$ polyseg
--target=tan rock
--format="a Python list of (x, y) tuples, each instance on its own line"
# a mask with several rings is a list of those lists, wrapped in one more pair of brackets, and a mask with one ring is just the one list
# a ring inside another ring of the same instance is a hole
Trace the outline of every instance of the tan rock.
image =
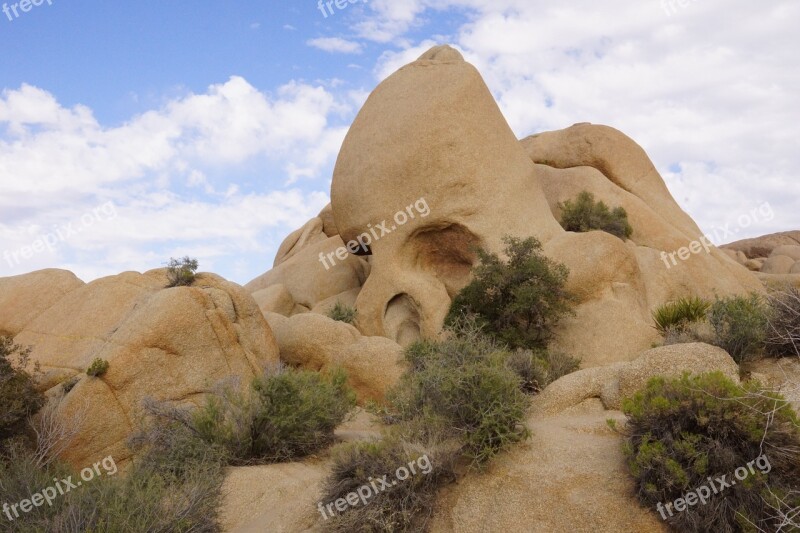
[(796, 261), (790, 257), (779, 255), (771, 255), (764, 263), (760, 271), (767, 274), (789, 274), (793, 267)]
[(337, 236), (339, 234), (333, 214), (332, 206), (330, 203), (317, 215), (323, 222), (323, 232), (329, 237)]
[(276, 284), (252, 293), (252, 296), (263, 313), (273, 312), (287, 316), (291, 316), (295, 308), (295, 303), (290, 292), (286, 288), (283, 284)]
[(729, 354), (720, 348), (701, 343), (690, 343), (664, 346), (647, 350), (633, 361), (617, 363), (601, 367), (584, 369), (565, 376), (550, 385), (533, 399), (533, 410), (543, 416), (558, 414), (591, 398), (600, 398), (607, 409), (620, 409), (622, 400), (645, 386), (648, 380), (656, 376), (671, 377), (679, 377), (685, 372), (697, 374), (720, 371), (736, 382), (740, 380), (738, 367)]
[[(318, 303), (331, 297), (362, 286), (369, 272), (369, 264), (362, 259), (346, 252), (340, 255), (343, 259), (333, 256), (333, 265), (328, 254), (334, 254), (344, 246), (340, 237), (330, 237), (322, 241), (310, 244), (276, 267), (248, 283), (244, 288), (252, 294), (273, 285), (282, 284), (290, 293), (295, 303), (309, 310)], [(321, 253), (325, 263), (319, 259)]]
[(760, 271), (763, 265), (766, 260), (765, 258), (760, 258), (756, 259), (748, 259), (743, 265), (751, 271)]
[(322, 484), (328, 473), (329, 465), (318, 460), (307, 461), (247, 467), (229, 468), (222, 490), (225, 500), (220, 509), (222, 530), (228, 533), (295, 533), (310, 530), (317, 520), (321, 518), (316, 508)]
[(687, 372), (698, 374), (719, 371), (735, 382), (739, 383), (739, 367), (727, 352), (718, 347), (700, 343), (689, 343), (664, 346), (652, 349), (645, 352), (632, 362), (622, 367), (618, 379), (619, 386), (618, 394), (611, 393), (606, 387), (603, 400), (607, 408), (620, 410), (622, 399), (632, 396), (635, 392), (643, 388), (652, 377), (657, 376), (668, 378), (676, 378)]
[(800, 288), (800, 275), (796, 274), (770, 274), (759, 272), (755, 274), (759, 280), (767, 287), (777, 289), (787, 286), (792, 286)]
[(14, 336), (39, 315), (52, 306), (68, 293), (81, 287), (85, 284), (71, 272), (54, 269), (48, 269), (17, 276), (0, 278), (0, 335), (7, 335)]
[(64, 416), (72, 416), (85, 409), (90, 413), (80, 433), (63, 457), (74, 466), (83, 466), (108, 454), (123, 462), (131, 455), (124, 442), (137, 422), (145, 397), (183, 402), (200, 400), (205, 390), (217, 381), (232, 375), (248, 379), (261, 372), (264, 366), (278, 362), (278, 347), (262, 314), (251, 297), (241, 287), (212, 274), (201, 274), (193, 286), (165, 289), (167, 279), (164, 269), (143, 274), (131, 273), (100, 279), (68, 293), (30, 323), (17, 337), (18, 342), (33, 347), (32, 359), (40, 363), (45, 373), (63, 371), (64, 380), (72, 373), (83, 373), (96, 357), (109, 361), (108, 373), (98, 378), (83, 377), (65, 398), (63, 404)]
[(793, 266), (789, 273), (792, 274), (800, 274), (800, 261), (797, 261)]
[[(386, 336), (404, 346), (421, 337), (433, 338), (439, 333), (453, 297), (468, 282), (476, 257), (471, 251), (476, 245), (500, 253), (503, 235), (539, 238), (550, 258), (567, 264), (572, 270), (570, 287), (578, 297), (577, 319), (565, 321), (556, 343), (583, 359), (586, 366), (632, 359), (655, 339), (650, 310), (670, 299), (695, 294), (707, 297), (764, 290), (756, 278), (737, 261), (709, 244), (701, 245), (701, 230), (673, 199), (649, 158), (635, 142), (613, 128), (583, 124), (517, 141), (477, 71), (450, 47), (436, 47), (383, 81), (368, 98), (349, 131), (336, 164), (331, 191), (333, 213), (343, 240), (352, 239), (386, 220), (392, 230), (371, 245), (371, 273), (357, 297), (358, 327), (364, 334)], [(595, 193), (598, 198), (628, 211), (635, 232), (628, 243), (596, 232), (586, 236), (567, 236), (556, 220), (559, 203), (585, 189)], [(430, 212), (402, 225), (391, 224), (393, 214), (411, 208), (420, 199), (424, 199)], [(664, 258), (685, 248), (689, 258), (670, 264)]]
[(586, 413), (547, 418), (532, 417), (528, 424), (532, 431), (532, 440), (512, 447), (492, 461), (485, 472), (469, 473), (465, 478), (441, 491), (430, 530), (439, 533), (479, 533), (499, 531), (565, 532), (608, 532), (631, 533), (667, 531), (655, 510), (643, 508), (634, 497), (635, 489), (622, 452), (622, 437), (607, 426), (606, 420), (612, 418), (621, 422), (624, 418), (621, 413), (599, 409), (592, 410), (590, 405)]
[(754, 238), (746, 239), (721, 246), (724, 248), (742, 251), (748, 258), (768, 257), (774, 249), (780, 246), (787, 245), (795, 246), (800, 244), (800, 231), (788, 231)]
[[(479, 73), (452, 48), (442, 47), (430, 51), (384, 80), (367, 100), (354, 121), (343, 144), (334, 173), (331, 191), (333, 211), (342, 238), (348, 242), (386, 220), (390, 232), (372, 244), (371, 274), (358, 298), (359, 326), (366, 335), (382, 335), (406, 343), (421, 335), (436, 336), (449, 307), (449, 299), (467, 282), (474, 257), (469, 248), (476, 243), (498, 251), (503, 234), (522, 236), (536, 235), (544, 240), (563, 232), (551, 215), (535, 178), (533, 165), (522, 150)], [(398, 225), (395, 215), (410, 208), (416, 217)], [(413, 208), (422, 198), (430, 211), (424, 216)], [(507, 214), (525, 212), (525, 216), (511, 217)]]
[(800, 261), (800, 244), (796, 245), (782, 245), (774, 248), (770, 254), (770, 257), (775, 256), (786, 256), (791, 258), (796, 261)]
[(337, 303), (348, 307), (355, 308), (357, 298), (361, 288), (356, 288), (350, 290), (326, 299), (316, 304), (311, 311), (315, 313), (326, 315), (334, 308)]
[(305, 224), (304, 226), (293, 232), (283, 241), (276, 255), (273, 267), (276, 267), (289, 259), (308, 246), (317, 243), (326, 241), (328, 236), (323, 231), (324, 223), (321, 218), (315, 217)]
[(336, 367), (342, 367), (348, 374), (349, 382), (357, 394), (359, 401), (383, 399), (387, 391), (398, 382), (404, 371), (402, 347), (385, 337), (363, 337), (355, 327), (314, 313), (296, 315), (288, 318), (272, 313), (267, 313), (266, 317), (274, 333), (279, 346), (281, 359), (291, 365), (321, 372)]

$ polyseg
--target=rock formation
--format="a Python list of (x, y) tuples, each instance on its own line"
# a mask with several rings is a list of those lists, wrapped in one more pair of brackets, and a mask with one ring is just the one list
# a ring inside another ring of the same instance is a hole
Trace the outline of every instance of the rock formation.
[[(43, 388), (54, 388), (73, 378), (79, 379), (62, 403), (62, 416), (71, 417), (85, 411), (81, 430), (63, 458), (82, 467), (105, 455), (112, 455), (120, 462), (131, 456), (125, 443), (137, 421), (145, 397), (182, 402), (198, 401), (217, 381), (236, 375), (248, 381), (266, 366), (278, 363), (278, 348), (269, 326), (253, 300), (241, 287), (212, 274), (200, 274), (194, 286), (164, 289), (168, 282), (165, 270), (155, 270), (142, 274), (130, 272), (84, 284), (71, 274), (61, 271), (49, 271), (0, 279), (0, 330), (14, 336), (17, 343), (33, 347), (31, 359), (41, 365)], [(96, 357), (110, 362), (107, 373), (99, 377), (89, 377), (84, 373)]]
[[(478, 71), (449, 46), (432, 49), (382, 82), (365, 102), (344, 141), (333, 175), (330, 209), (326, 208), (327, 223), (319, 216), (288, 237), (280, 252), (288, 260), (246, 286), (252, 293), (282, 283), (299, 306), (289, 306), (287, 295), (273, 296), (261, 309), (292, 315), (326, 302), (354, 300), (358, 313), (357, 327), (366, 336), (385, 336), (403, 345), (421, 337), (434, 338), (439, 332), (453, 296), (467, 283), (475, 258), (471, 248), (478, 245), (499, 253), (504, 235), (538, 238), (543, 244), (546, 255), (570, 267), (569, 290), (579, 299), (575, 317), (565, 320), (555, 346), (582, 358), (584, 367), (631, 360), (659, 338), (652, 327), (651, 310), (669, 300), (694, 293), (704, 297), (764, 290), (745, 267), (705, 241), (699, 228), (675, 202), (647, 155), (635, 142), (613, 128), (583, 124), (517, 141)], [(635, 232), (626, 242), (603, 232), (576, 234), (561, 229), (558, 203), (574, 197), (585, 189), (610, 205), (625, 207)], [(367, 260), (353, 255), (326, 271), (318, 255), (372, 233)], [(409, 219), (401, 214), (422, 198), (430, 208), (430, 216)], [(683, 258), (682, 248), (693, 251)]]

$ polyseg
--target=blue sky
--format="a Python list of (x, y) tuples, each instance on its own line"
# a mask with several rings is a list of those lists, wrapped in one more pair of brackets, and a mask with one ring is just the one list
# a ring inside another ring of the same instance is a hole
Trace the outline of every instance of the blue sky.
[[(269, 269), (280, 240), (327, 204), (332, 169), (342, 138), (364, 99), (379, 81), (435, 44), (450, 42), (480, 69), (518, 136), (588, 121), (616, 126), (646, 147), (677, 200), (709, 232), (733, 224), (739, 237), (800, 228), (798, 164), (800, 160), (800, 71), (798, 63), (800, 7), (794, 2), (777, 0), (765, 6), (746, 1), (693, 0), (681, 8), (677, 1), (580, 0), (558, 3), (522, 0), (360, 0), (324, 17), (313, 0), (282, 2), (143, 1), (113, 4), (96, 1), (45, 0), (26, 12), (6, 1), (12, 21), (0, 11), (0, 275), (12, 275), (48, 267), (68, 268), (86, 280), (123, 271), (156, 268), (172, 256), (192, 255), (200, 258), (201, 266), (242, 284)], [(739, 218), (768, 201), (775, 216), (737, 227)]]

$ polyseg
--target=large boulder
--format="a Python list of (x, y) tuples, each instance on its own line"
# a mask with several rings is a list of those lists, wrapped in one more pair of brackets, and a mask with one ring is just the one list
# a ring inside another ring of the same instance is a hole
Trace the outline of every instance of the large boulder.
[(350, 290), (360, 288), (369, 274), (369, 264), (363, 259), (346, 252), (343, 240), (339, 236), (328, 237), (322, 234), (322, 221), (316, 223), (317, 237), (286, 258), (275, 267), (245, 285), (247, 292), (254, 293), (278, 284), (283, 285), (297, 305), (302, 307), (294, 310), (310, 310), (317, 304), (329, 298)]
[(791, 271), (796, 261), (790, 257), (782, 255), (776, 255), (772, 254), (763, 264), (760, 272), (767, 274), (789, 274)]
[(631, 361), (612, 364), (600, 367), (582, 369), (567, 375), (554, 382), (533, 399), (534, 411), (543, 415), (557, 415), (589, 399), (595, 398), (600, 400), (605, 408), (613, 410), (621, 408), (622, 400), (646, 385), (647, 381), (654, 377), (679, 377), (685, 372), (699, 374), (716, 371), (720, 371), (735, 382), (739, 383), (739, 368), (728, 353), (720, 348), (702, 343), (688, 343), (663, 346), (647, 350)]
[[(260, 373), (265, 366), (277, 363), (279, 355), (277, 344), (261, 312), (249, 294), (239, 286), (212, 274), (200, 274), (192, 287), (167, 288), (167, 273), (162, 269), (141, 274), (130, 272), (97, 280), (68, 292), (29, 323), (15, 336), (18, 343), (32, 347), (31, 359), (40, 364), (48, 386), (54, 387), (65, 380), (77, 378), (78, 382), (65, 397), (61, 406), (61, 415), (69, 419), (84, 419), (78, 434), (63, 458), (76, 466), (85, 466), (101, 456), (112, 455), (122, 462), (131, 456), (125, 441), (139, 421), (143, 399), (150, 398), (180, 402), (199, 402), (214, 382), (235, 375), (246, 381)], [(110, 363), (107, 373), (99, 377), (89, 377), (84, 372), (97, 357)]]
[(293, 366), (318, 371), (324, 371), (339, 367), (347, 371), (349, 383), (356, 392), (359, 401), (383, 399), (385, 395), (400, 379), (405, 369), (402, 348), (396, 343), (383, 337), (365, 337), (353, 326), (313, 313), (295, 315), (289, 318), (273, 313), (268, 313), (267, 318), (279, 345), (281, 360)]
[[(633, 140), (610, 127), (585, 124), (517, 140), (477, 70), (454, 49), (444, 46), (433, 48), (383, 81), (368, 98), (348, 132), (337, 160), (331, 188), (332, 213), (343, 241), (353, 240), (385, 220), (389, 231), (371, 243), (370, 274), (357, 297), (358, 327), (365, 335), (389, 337), (402, 345), (438, 335), (453, 298), (468, 282), (476, 259), (475, 246), (502, 253), (504, 236), (535, 237), (543, 243), (545, 254), (571, 268), (570, 289), (576, 296), (576, 317), (563, 322), (555, 344), (582, 358), (585, 367), (632, 359), (658, 339), (652, 327), (651, 310), (669, 300), (694, 294), (704, 297), (762, 291), (763, 287), (745, 267), (712, 245), (689, 216), (678, 206), (646, 153)], [(558, 204), (586, 189), (611, 205), (624, 207), (629, 213), (635, 234), (628, 242), (598, 232), (582, 235), (567, 233), (558, 224)], [(414, 205), (424, 200), (429, 213), (409, 220)]]
[(72, 272), (54, 269), (48, 269), (17, 276), (0, 278), (0, 335), (8, 335), (13, 336), (22, 331), (25, 326), (67, 294), (83, 286), (84, 282), (77, 278)]
[(775, 256), (784, 256), (792, 258), (796, 261), (800, 261), (800, 245), (782, 245), (774, 248), (770, 254), (770, 257)]
[(741, 251), (749, 258), (769, 257), (774, 249), (784, 245), (795, 246), (800, 245), (800, 230), (796, 230), (767, 235), (759, 237), (746, 239), (723, 245), (722, 248)]

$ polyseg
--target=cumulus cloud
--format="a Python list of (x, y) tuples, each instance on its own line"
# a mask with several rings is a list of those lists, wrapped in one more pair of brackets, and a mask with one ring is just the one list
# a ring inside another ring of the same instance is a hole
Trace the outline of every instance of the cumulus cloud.
[(332, 53), (358, 54), (362, 52), (362, 47), (359, 43), (336, 37), (324, 37), (312, 39), (307, 41), (308, 45), (321, 50)]
[(467, 12), (466, 20), (447, 38), (482, 72), (514, 131), (521, 137), (535, 132), (556, 129), (586, 121), (616, 126), (642, 144), (663, 174), (675, 198), (706, 230), (716, 227), (768, 201), (775, 208), (775, 219), (742, 229), (739, 237), (800, 228), (800, 211), (796, 206), (800, 185), (794, 176), (800, 166), (800, 125), (793, 117), (800, 116), (800, 75), (795, 52), (800, 44), (794, 22), (800, 18), (800, 4), (786, 0), (765, 4), (708, 0), (684, 3), (655, 0), (645, 2), (576, 0), (567, 4), (537, 0), (390, 0), (371, 2), (370, 18), (353, 25), (363, 38), (395, 45), (381, 56), (374, 70), (380, 80), (436, 43), (430, 40), (408, 42), (408, 31), (443, 13)]
[[(328, 201), (328, 179), (311, 186), (285, 188), (303, 177), (313, 184), (331, 164), (347, 130), (334, 120), (353, 109), (349, 98), (338, 99), (324, 88), (292, 81), (270, 95), (260, 92), (242, 78), (233, 76), (229, 81), (209, 87), (205, 94), (188, 94), (112, 128), (102, 127), (86, 106), (62, 107), (48, 91), (27, 84), (0, 95), (0, 232), (0, 271), (5, 276), (60, 264), (88, 279), (133, 268), (142, 270), (159, 266), (169, 256), (193, 252), (207, 269), (217, 263), (219, 273), (232, 275), (221, 262), (244, 254), (263, 262), (245, 265), (239, 260), (236, 271), (254, 276), (266, 270), (282, 236), (315, 215)], [(100, 206), (114, 205), (114, 216), (83, 225)], [(258, 160), (256, 171), (248, 164)]]

